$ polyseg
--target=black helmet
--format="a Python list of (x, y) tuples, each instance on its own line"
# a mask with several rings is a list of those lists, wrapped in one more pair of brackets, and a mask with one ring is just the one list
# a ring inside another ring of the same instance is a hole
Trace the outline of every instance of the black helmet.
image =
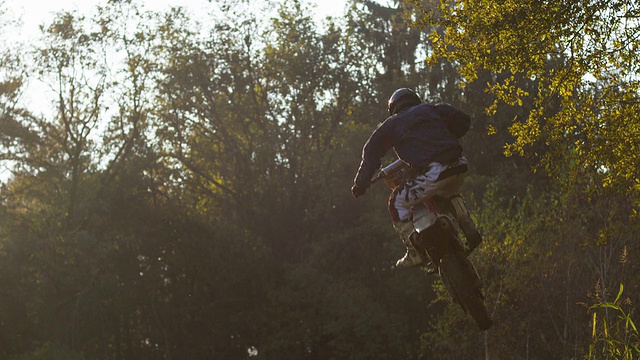
[(406, 88), (401, 88), (394, 91), (394, 92), (389, 99), (388, 106), (389, 114), (393, 115), (406, 108), (412, 106), (417, 105), (421, 103), (421, 99), (415, 92), (410, 89)]

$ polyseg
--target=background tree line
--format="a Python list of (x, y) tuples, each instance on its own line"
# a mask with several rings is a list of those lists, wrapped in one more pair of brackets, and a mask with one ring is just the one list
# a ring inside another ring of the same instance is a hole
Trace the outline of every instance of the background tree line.
[[(93, 14), (61, 13), (43, 28), (41, 41), (21, 46), (4, 40), (0, 84), (0, 158), (9, 173), (0, 190), (0, 358), (15, 359), (588, 359), (633, 358), (640, 353), (635, 321), (640, 282), (638, 267), (638, 158), (637, 29), (638, 3), (631, 1), (544, 2), (540, 1), (401, 1), (390, 7), (366, 0), (351, 0), (343, 17), (315, 21), (310, 5), (301, 0), (269, 3), (215, 2), (202, 23), (183, 7), (155, 13), (132, 1), (105, 1)], [(463, 140), (471, 170), (463, 192), (486, 240), (472, 257), (485, 281), (487, 303), (496, 325), (483, 335), (442, 292), (437, 280), (418, 271), (398, 271), (390, 268), (403, 251), (384, 208), (388, 190), (375, 187), (355, 202), (349, 192), (364, 141), (386, 114), (386, 99), (396, 87), (413, 87), (429, 102), (448, 102), (473, 114), (473, 127)], [(21, 102), (29, 82), (45, 83), (51, 106), (42, 112)]]

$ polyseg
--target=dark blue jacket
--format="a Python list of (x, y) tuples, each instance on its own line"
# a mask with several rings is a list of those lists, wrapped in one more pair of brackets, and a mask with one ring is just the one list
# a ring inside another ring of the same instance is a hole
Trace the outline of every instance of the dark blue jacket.
[(373, 176), (381, 164), (381, 158), (393, 147), (398, 157), (413, 167), (421, 167), (426, 166), (435, 161), (445, 163), (453, 161), (460, 157), (462, 153), (462, 148), (458, 140), (470, 127), (470, 116), (452, 106), (444, 104), (435, 105), (425, 104), (420, 104), (404, 110), (386, 119), (373, 133), (364, 145), (362, 156), (362, 161), (354, 181), (355, 185), (362, 188), (368, 187)]

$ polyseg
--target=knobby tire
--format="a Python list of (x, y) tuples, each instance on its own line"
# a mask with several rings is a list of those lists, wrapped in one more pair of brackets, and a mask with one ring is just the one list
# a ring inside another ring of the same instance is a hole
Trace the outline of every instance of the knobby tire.
[(484, 303), (484, 298), (482, 293), (480, 280), (475, 270), (466, 257), (459, 253), (452, 253), (443, 258), (440, 264), (440, 275), (455, 302), (459, 303), (470, 315), (481, 330), (485, 330), (491, 327), (492, 323)]

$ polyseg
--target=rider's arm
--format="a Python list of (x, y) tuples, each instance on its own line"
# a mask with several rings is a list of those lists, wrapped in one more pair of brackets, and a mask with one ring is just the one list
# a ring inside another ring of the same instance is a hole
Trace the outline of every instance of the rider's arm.
[(354, 185), (364, 190), (370, 185), (371, 179), (381, 164), (381, 159), (393, 145), (391, 131), (392, 123), (386, 120), (382, 125), (378, 127), (368, 139), (363, 148), (361, 164), (354, 180)]

